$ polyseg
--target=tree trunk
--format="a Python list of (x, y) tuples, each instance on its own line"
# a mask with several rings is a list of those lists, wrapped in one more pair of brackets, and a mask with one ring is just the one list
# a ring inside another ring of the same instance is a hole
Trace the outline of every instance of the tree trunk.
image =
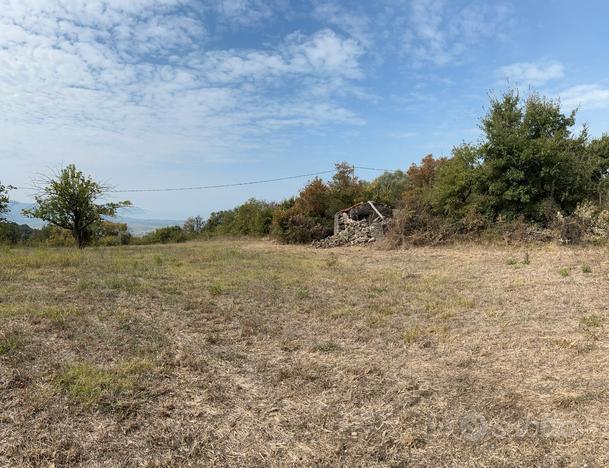
[(74, 229), (73, 232), (73, 236), (76, 242), (78, 248), (81, 249), (85, 247), (85, 235), (84, 231), (76, 229)]

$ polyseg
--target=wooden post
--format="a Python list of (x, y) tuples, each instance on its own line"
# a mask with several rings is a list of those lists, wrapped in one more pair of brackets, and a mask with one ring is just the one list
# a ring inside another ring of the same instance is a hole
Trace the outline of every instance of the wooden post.
[(368, 203), (373, 209), (380, 218), (382, 220), (384, 220), (385, 219), (383, 215), (378, 210), (375, 206), (372, 201), (368, 201)]

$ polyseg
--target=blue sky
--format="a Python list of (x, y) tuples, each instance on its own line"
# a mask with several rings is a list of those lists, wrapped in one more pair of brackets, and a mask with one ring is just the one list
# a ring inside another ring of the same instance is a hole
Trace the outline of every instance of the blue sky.
[[(323, 171), (342, 159), (363, 166), (406, 168), (426, 154), (447, 155), (455, 144), (480, 138), (477, 126), (491, 92), (500, 93), (508, 82), (526, 92), (531, 89), (561, 100), (565, 111), (580, 106), (579, 123), (588, 122), (593, 136), (609, 130), (609, 62), (607, 56), (609, 4), (601, 1), (499, 1), (379, 0), (374, 2), (261, 0), (0, 0), (0, 181), (26, 187), (37, 174), (49, 172), (73, 162), (84, 171), (119, 188), (149, 188), (220, 184)], [(179, 218), (229, 208), (252, 196), (275, 201), (295, 193), (307, 180), (294, 180), (274, 184), (167, 194), (129, 194), (129, 198), (150, 217)], [(13, 191), (15, 200), (31, 201), (30, 191)], [(359, 172), (366, 179), (376, 174)]]

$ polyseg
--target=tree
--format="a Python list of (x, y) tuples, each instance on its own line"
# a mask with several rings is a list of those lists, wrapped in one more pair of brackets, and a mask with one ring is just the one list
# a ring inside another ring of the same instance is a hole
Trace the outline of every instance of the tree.
[(195, 235), (200, 234), (203, 230), (205, 223), (204, 219), (199, 215), (192, 217), (190, 217), (184, 222), (183, 229), (187, 234), (191, 235)]
[(400, 200), (402, 195), (406, 188), (409, 180), (408, 175), (400, 170), (392, 172), (385, 172), (376, 178), (367, 185), (365, 192), (365, 197), (370, 200), (387, 204), (391, 206), (396, 206)]
[(574, 135), (572, 129), (575, 124), (575, 111), (567, 115), (562, 113), (558, 102), (533, 94), (523, 102), (516, 91), (508, 91), (500, 99), (492, 98), (489, 113), (483, 118), (481, 126), (486, 138), (479, 150), (483, 168), (481, 190), (488, 195), (488, 214), (501, 215), (511, 218), (523, 215), (526, 219), (534, 221), (545, 221), (545, 207), (551, 206), (568, 214), (595, 189), (591, 185), (594, 166), (587, 150), (587, 133), (585, 129), (580, 135)]
[(364, 200), (364, 192), (366, 184), (357, 178), (354, 173), (354, 167), (345, 162), (335, 164), (336, 171), (328, 185), (329, 191), (331, 196), (328, 217), (333, 217), (334, 213), (342, 209), (346, 208)]
[(9, 197), (8, 193), (9, 191), (15, 187), (9, 186), (5, 186), (0, 183), (0, 221), (4, 220), (3, 215), (8, 212), (9, 202)]
[(609, 192), (609, 134), (603, 134), (600, 138), (594, 139), (588, 144), (588, 151), (593, 165), (592, 182), (594, 185), (595, 198), (597, 198), (599, 205), (603, 206), (607, 204)]
[(300, 214), (308, 217), (319, 218), (327, 217), (330, 211), (331, 194), (327, 185), (320, 178), (315, 178), (306, 185), (300, 192), (291, 210), (295, 214)]
[(420, 165), (412, 164), (407, 172), (408, 179), (405, 190), (402, 197), (402, 205), (407, 209), (412, 209), (416, 210), (423, 209), (428, 210), (431, 206), (431, 202), (432, 192), (439, 169), (446, 163), (447, 159), (443, 157), (435, 159), (431, 153), (422, 158)]
[(472, 205), (477, 211), (482, 197), (478, 186), (481, 168), (478, 147), (466, 144), (453, 148), (452, 157), (448, 159), (438, 168), (431, 195), (431, 202), (435, 213), (443, 215), (453, 219), (462, 217)]
[(115, 216), (118, 209), (132, 204), (128, 201), (113, 203), (96, 203), (108, 192), (109, 188), (94, 181), (90, 176), (86, 176), (73, 165), (69, 165), (53, 178), (49, 178), (44, 181), (39, 194), (35, 196), (36, 204), (34, 208), (23, 211), (24, 215), (34, 218), (39, 218), (53, 225), (70, 231), (76, 242), (78, 248), (83, 248), (87, 243), (90, 237), (92, 225), (102, 222), (104, 216)]

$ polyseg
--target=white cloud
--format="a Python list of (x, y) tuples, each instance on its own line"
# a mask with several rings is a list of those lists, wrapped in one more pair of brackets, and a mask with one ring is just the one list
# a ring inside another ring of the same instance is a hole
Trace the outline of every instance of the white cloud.
[(236, 28), (249, 27), (255, 27), (271, 19), (280, 13), (285, 13), (287, 4), (285, 0), (212, 0), (210, 3), (213, 10), (219, 14), (220, 20)]
[(404, 53), (417, 64), (430, 63), (437, 65), (445, 65), (463, 60), (466, 56), (467, 51), (474, 46), (480, 46), (482, 41), (500, 36), (503, 24), (509, 15), (508, 9), (502, 4), (473, 3), (461, 8), (450, 2), (443, 0), (412, 0), (409, 5), (409, 13), (408, 17), (402, 26), (404, 30), (401, 43)]
[(371, 47), (374, 40), (374, 35), (370, 24), (371, 21), (367, 14), (356, 7), (351, 6), (348, 10), (345, 6), (333, 1), (326, 1), (316, 0), (314, 3), (313, 16), (317, 20), (331, 25), (337, 27), (355, 39), (362, 45), (366, 47)]
[(325, 28), (309, 37), (299, 33), (290, 34), (277, 48), (269, 51), (251, 50), (231, 50), (212, 51), (191, 59), (188, 66), (198, 69), (208, 81), (215, 83), (224, 83), (246, 81), (259, 81), (278, 77), (311, 76), (326, 77), (361, 78), (362, 74), (358, 60), (363, 52), (360, 46), (352, 39), (342, 38), (332, 31)]
[(501, 67), (498, 71), (499, 77), (504, 80), (508, 80), (516, 85), (542, 85), (552, 80), (561, 79), (564, 75), (564, 69), (563, 65), (557, 62), (544, 63), (520, 62)]
[[(262, 49), (209, 49), (208, 34), (195, 3), (177, 0), (108, 0), (100, 2), (0, 0), (0, 105), (2, 125), (0, 136), (7, 145), (15, 145), (34, 159), (51, 163), (57, 155), (39, 148), (56, 144), (58, 135), (64, 136), (60, 151), (69, 158), (88, 152), (109, 162), (115, 157), (123, 162), (128, 154), (141, 159), (158, 160), (196, 157), (205, 159), (232, 158), (261, 144), (255, 140), (284, 127), (315, 126), (337, 123), (359, 124), (362, 120), (335, 100), (350, 89), (356, 94), (354, 82), (363, 76), (359, 61), (364, 51), (357, 40), (340, 35), (327, 28), (311, 34), (294, 33)], [(251, 1), (221, 1), (220, 9), (230, 16), (240, 15)], [(29, 144), (17, 138), (19, 128), (27, 128), (35, 136)]]
[(559, 93), (560, 100), (562, 105), (567, 108), (572, 109), (579, 107), (586, 109), (605, 108), (609, 108), (609, 89), (596, 84), (586, 84), (570, 87)]
[(391, 138), (400, 139), (409, 139), (418, 136), (418, 132), (406, 131), (398, 131), (394, 132), (390, 132), (386, 135)]

